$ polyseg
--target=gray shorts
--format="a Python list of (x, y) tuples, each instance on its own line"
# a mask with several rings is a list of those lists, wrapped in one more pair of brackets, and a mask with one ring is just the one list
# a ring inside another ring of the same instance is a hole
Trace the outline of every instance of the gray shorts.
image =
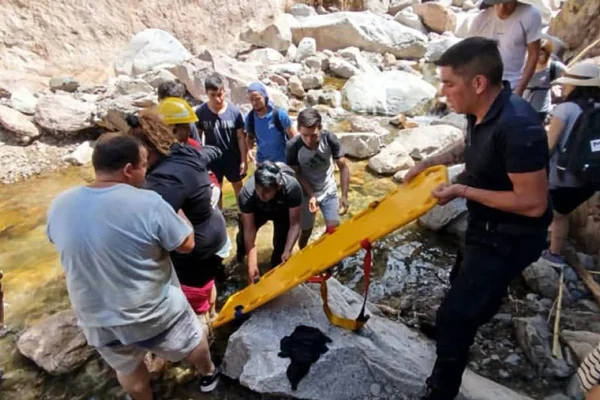
[(112, 368), (120, 373), (128, 375), (134, 372), (143, 359), (146, 353), (150, 352), (162, 358), (172, 362), (177, 362), (184, 359), (203, 341), (204, 331), (198, 318), (189, 308), (171, 327), (160, 334), (150, 339), (128, 345), (110, 345), (96, 348), (102, 357)]
[[(318, 204), (326, 224), (329, 223), (335, 222), (339, 223), (340, 219), (339, 214), (339, 199), (337, 193), (327, 193)], [(315, 221), (316, 213), (311, 213), (308, 208), (308, 196), (304, 196), (301, 212), (301, 230), (306, 231), (310, 230), (313, 228)]]

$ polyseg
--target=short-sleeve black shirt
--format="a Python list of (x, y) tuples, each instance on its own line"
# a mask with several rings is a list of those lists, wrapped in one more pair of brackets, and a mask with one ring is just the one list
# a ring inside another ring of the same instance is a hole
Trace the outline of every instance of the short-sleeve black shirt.
[[(506, 82), (505, 86), (492, 105), (486, 116), (480, 124), (475, 124), (475, 116), (468, 115), (467, 134), (465, 140), (466, 184), (472, 187), (495, 191), (512, 191), (513, 187), (508, 173), (524, 173), (542, 170), (548, 166), (549, 155), (546, 132), (540, 124), (539, 119), (534, 109), (525, 100), (511, 92), (510, 87)], [(524, 216), (488, 207), (478, 202), (468, 201), (467, 205), (471, 219), (479, 222), (508, 223), (544, 228), (551, 222), (552, 214), (550, 202), (547, 210), (543, 216), (536, 218)]]
[(260, 213), (269, 216), (283, 212), (287, 212), (292, 208), (299, 207), (303, 200), (302, 189), (298, 181), (293, 177), (287, 174), (283, 174), (283, 184), (273, 199), (268, 202), (264, 202), (259, 199), (256, 193), (254, 176), (250, 177), (244, 185), (239, 195), (239, 206), (242, 213)]

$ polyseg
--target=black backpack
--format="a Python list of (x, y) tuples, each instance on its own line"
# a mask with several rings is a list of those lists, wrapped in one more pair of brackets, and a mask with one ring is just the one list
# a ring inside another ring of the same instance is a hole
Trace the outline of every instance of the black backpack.
[(577, 119), (565, 144), (562, 148), (558, 147), (559, 155), (557, 162), (557, 168), (559, 173), (567, 171), (577, 176), (584, 181), (585, 184), (591, 187), (600, 189), (600, 107), (596, 107), (594, 101), (579, 104), (583, 111)]
[[(275, 106), (273, 108), (273, 118), (274, 124), (277, 130), (283, 135), (286, 142), (288, 139), (287, 135), (280, 120), (279, 112), (281, 107)], [(251, 109), (248, 119), (248, 126), (247, 133), (254, 137), (255, 137), (255, 111)]]

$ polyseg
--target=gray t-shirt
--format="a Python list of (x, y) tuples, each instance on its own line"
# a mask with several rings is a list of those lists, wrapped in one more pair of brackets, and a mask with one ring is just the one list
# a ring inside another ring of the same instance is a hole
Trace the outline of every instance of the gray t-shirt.
[(318, 147), (314, 150), (309, 149), (304, 143), (301, 136), (297, 135), (287, 143), (286, 153), (287, 165), (294, 167), (298, 167), (301, 175), (309, 182), (318, 200), (328, 194), (337, 194), (337, 187), (334, 176), (334, 171), (333, 160), (341, 159), (345, 155), (337, 136), (329, 131), (322, 130)]
[(543, 112), (547, 113), (551, 111), (552, 107), (551, 100), (551, 88), (550, 81), (559, 77), (566, 71), (566, 66), (558, 61), (552, 61), (555, 67), (554, 78), (551, 75), (551, 64), (549, 64), (547, 69), (535, 72), (530, 80), (526, 89), (523, 94), (523, 98), (528, 101), (537, 112)]
[(166, 329), (172, 321), (189, 307), (181, 290), (168, 253), (180, 245), (192, 230), (157, 193), (122, 184), (104, 188), (77, 187), (60, 194), (52, 203), (48, 213), (47, 232), (48, 237), (58, 250), (65, 273), (69, 298), (90, 345), (101, 346), (118, 339), (123, 345), (154, 337)]
[(578, 117), (582, 112), (580, 106), (573, 102), (565, 102), (556, 106), (552, 112), (552, 116), (557, 118), (563, 122), (565, 127), (559, 137), (556, 145), (551, 154), (549, 166), (549, 181), (550, 189), (554, 189), (558, 187), (581, 187), (585, 185), (578, 177), (567, 171), (565, 171), (560, 175), (556, 167), (559, 155), (558, 148), (564, 148)]

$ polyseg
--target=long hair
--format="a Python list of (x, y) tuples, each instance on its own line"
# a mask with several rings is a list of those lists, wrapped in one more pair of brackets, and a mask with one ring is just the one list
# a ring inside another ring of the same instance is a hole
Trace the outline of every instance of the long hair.
[(173, 126), (165, 125), (156, 111), (152, 108), (148, 108), (140, 111), (137, 117), (130, 118), (128, 122), (130, 126), (129, 134), (139, 139), (151, 150), (155, 150), (159, 153), (165, 156), (170, 155), (170, 150), (172, 146), (178, 142), (174, 132)]

